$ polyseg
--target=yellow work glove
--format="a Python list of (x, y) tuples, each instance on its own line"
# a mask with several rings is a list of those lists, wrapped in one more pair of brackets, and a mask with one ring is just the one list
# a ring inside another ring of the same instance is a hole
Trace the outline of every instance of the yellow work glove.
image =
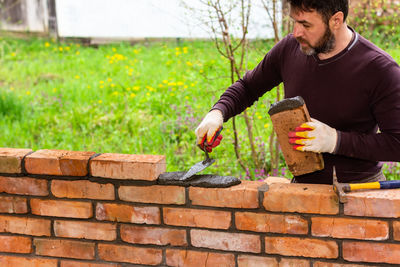
[(315, 119), (311, 119), (311, 122), (307, 122), (302, 124), (298, 127), (296, 127), (294, 132), (289, 132), (289, 143), (294, 144), (293, 149), (301, 151), (308, 151), (320, 153), (333, 153), (335, 150), (337, 142), (337, 131), (329, 126)]
[(217, 136), (222, 128), (223, 122), (223, 116), (220, 110), (215, 109), (206, 114), (206, 115), (195, 131), (198, 146), (203, 150), (205, 149), (204, 146), (205, 141), (207, 140), (206, 146), (208, 152), (211, 152), (211, 149), (215, 147), (221, 142), (222, 136)]

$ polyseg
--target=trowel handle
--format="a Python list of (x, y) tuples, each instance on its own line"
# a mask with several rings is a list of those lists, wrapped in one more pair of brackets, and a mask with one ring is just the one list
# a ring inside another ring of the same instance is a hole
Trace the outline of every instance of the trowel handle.
[(222, 125), (216, 132), (214, 135), (210, 145), (207, 141), (207, 136), (205, 135), (201, 143), (201, 144), (198, 145), (200, 149), (207, 152), (211, 152), (213, 148), (219, 145), (221, 140), (222, 140), (222, 135), (220, 135), (221, 132), (223, 128)]

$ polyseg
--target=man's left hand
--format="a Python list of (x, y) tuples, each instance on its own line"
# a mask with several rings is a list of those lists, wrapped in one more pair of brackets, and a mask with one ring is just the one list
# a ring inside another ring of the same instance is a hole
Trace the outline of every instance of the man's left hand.
[(289, 143), (294, 144), (293, 149), (301, 151), (308, 151), (320, 153), (326, 152), (329, 153), (333, 153), (335, 150), (337, 142), (337, 131), (329, 126), (315, 119), (311, 119), (311, 122), (307, 122), (302, 124), (298, 127), (296, 127), (294, 132), (289, 132)]

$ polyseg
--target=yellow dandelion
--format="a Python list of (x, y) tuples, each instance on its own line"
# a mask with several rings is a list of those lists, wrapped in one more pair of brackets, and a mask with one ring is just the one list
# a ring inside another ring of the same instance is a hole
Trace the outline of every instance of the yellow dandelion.
[(127, 91), (131, 91), (131, 88), (129, 87), (126, 88)]
[(137, 91), (141, 88), (139, 86), (135, 86), (134, 85), (133, 90)]
[(178, 86), (182, 86), (184, 83), (180, 81), (178, 82), (177, 83)]
[(75, 79), (80, 79), (80, 76), (79, 75), (75, 75)]
[(115, 87), (115, 83), (114, 85), (112, 82), (111, 87)]
[(102, 100), (98, 100), (98, 103), (101, 104), (102, 104), (103, 101)]
[(195, 83), (191, 83), (190, 86), (193, 87), (195, 86)]
[(117, 91), (115, 91), (111, 94), (114, 96), (118, 96), (119, 94), (119, 92)]
[(168, 81), (166, 80), (161, 81), (165, 84), (168, 84)]
[(53, 88), (53, 92), (56, 93), (57, 92), (57, 88)]
[(170, 93), (170, 96), (175, 96), (175, 94), (174, 93)]
[(262, 116), (259, 116), (256, 118), (261, 119), (262, 119)]
[(188, 61), (187, 60), (186, 65), (190, 67), (194, 65), (190, 62)]
[(15, 57), (16, 55), (15, 51), (14, 53), (13, 51), (11, 54), (12, 57)]
[(110, 82), (112, 81), (112, 78), (107, 78), (107, 81)]
[(130, 98), (133, 98), (137, 95), (135, 93), (131, 93), (130, 96)]
[(205, 71), (202, 69), (198, 72), (203, 73)]
[(50, 43), (49, 42), (45, 42), (45, 47), (50, 47)]
[(177, 56), (179, 56), (181, 53), (178, 51), (176, 51), (175, 54)]
[(176, 83), (174, 82), (169, 82), (168, 85), (171, 86), (176, 86)]
[(11, 91), (15, 91), (13, 90), (16, 88), (12, 87), (10, 89)]
[(188, 47), (183, 47), (183, 53), (186, 53), (184, 54), (188, 53)]
[(135, 49), (132, 51), (136, 54), (140, 53), (139, 52), (139, 50)]
[(80, 55), (80, 52), (78, 51), (76, 51), (76, 55)]
[(63, 51), (63, 47), (59, 47), (59, 51), (62, 52)]
[(102, 80), (98, 82), (101, 84), (104, 84), (104, 81)]
[(26, 95), (31, 95), (31, 93), (32, 92), (28, 91), (27, 90)]
[(104, 88), (104, 85), (100, 85), (99, 88), (102, 88), (100, 89)]
[(150, 93), (148, 92), (147, 91), (146, 96), (150, 96)]
[(184, 97), (186, 98), (184, 99), (189, 100), (189, 97), (187, 96)]
[(116, 48), (113, 47), (112, 50), (114, 52), (116, 52)]
[(159, 85), (158, 83), (158, 87), (163, 88), (164, 86), (164, 85), (160, 83)]
[(187, 89), (189, 87), (186, 85), (185, 84), (184, 89)]
[(115, 61), (111, 60), (110, 59), (109, 64), (113, 64), (114, 62)]
[(90, 89), (91, 87), (92, 86), (88, 85), (87, 88)]
[(64, 50), (69, 51), (70, 49), (70, 47), (68, 46), (64, 48), (66, 49)]
[(267, 122), (265, 125), (264, 123), (264, 128), (268, 128), (269, 126), (269, 124)]

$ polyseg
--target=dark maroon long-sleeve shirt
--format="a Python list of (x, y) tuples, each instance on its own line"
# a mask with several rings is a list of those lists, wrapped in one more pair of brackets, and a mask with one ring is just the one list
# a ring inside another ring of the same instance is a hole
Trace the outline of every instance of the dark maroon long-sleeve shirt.
[(226, 90), (214, 107), (222, 111), (225, 121), (241, 112), (256, 101), (262, 95), (282, 82), (284, 83), (285, 98), (300, 96), (304, 99), (311, 117), (316, 119), (338, 130), (339, 137), (335, 154), (323, 153), (325, 165), (324, 170), (296, 177), (297, 182), (332, 184), (332, 167), (336, 166), (337, 174), (340, 181), (344, 182), (362, 179), (380, 172), (382, 165), (379, 161), (400, 161), (400, 66), (386, 53), (361, 36), (354, 32), (353, 39), (345, 50), (333, 57), (322, 61), (317, 56), (307, 56), (300, 51), (298, 43), (292, 35), (287, 36), (271, 49), (259, 64)]

